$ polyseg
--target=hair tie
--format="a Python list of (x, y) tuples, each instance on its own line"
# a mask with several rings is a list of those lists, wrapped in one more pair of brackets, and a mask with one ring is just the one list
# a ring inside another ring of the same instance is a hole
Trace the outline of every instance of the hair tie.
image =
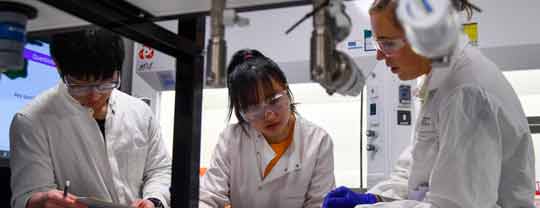
[(253, 56), (250, 52), (246, 52), (244, 55), (244, 59), (245, 61), (251, 58), (253, 58)]

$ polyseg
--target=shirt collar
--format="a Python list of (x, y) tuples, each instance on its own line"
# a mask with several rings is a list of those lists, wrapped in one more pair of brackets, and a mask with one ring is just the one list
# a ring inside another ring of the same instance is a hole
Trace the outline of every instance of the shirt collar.
[[(290, 153), (285, 153), (282, 157), (288, 159), (285, 161), (278, 161), (273, 169), (278, 170), (285, 170), (283, 171), (274, 171), (270, 172), (267, 176), (262, 182), (262, 184), (266, 184), (291, 172), (300, 170), (302, 167), (302, 148), (305, 141), (301, 138), (307, 136), (302, 134), (303, 122), (306, 122), (299, 115), (295, 115), (295, 122), (294, 127), (293, 138), (291, 143), (288, 148)], [(254, 135), (254, 137), (249, 136), (260, 141), (259, 145), (256, 145), (257, 151), (267, 151), (262, 153), (262, 160), (260, 165), (261, 169), (261, 175), (264, 175), (264, 170), (266, 166), (275, 155), (273, 151), (262, 135), (256, 130), (252, 127), (249, 127), (250, 129), (249, 135)]]

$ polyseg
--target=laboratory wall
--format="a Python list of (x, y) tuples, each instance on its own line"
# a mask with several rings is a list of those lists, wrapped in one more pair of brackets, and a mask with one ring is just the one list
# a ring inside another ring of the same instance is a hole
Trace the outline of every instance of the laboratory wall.
[(479, 13), (475, 13), (472, 20), (466, 22), (477, 22), (478, 46), (484, 54), (493, 60), (501, 69), (506, 70), (537, 69), (540, 64), (540, 60), (537, 55), (540, 51), (540, 40), (539, 36), (534, 34), (540, 34), (540, 23), (535, 20), (540, 20), (540, 14), (537, 9), (540, 8), (540, 1), (536, 0), (515, 0), (511, 1), (499, 0), (475, 0), (470, 2), (472, 2), (479, 6), (483, 11)]

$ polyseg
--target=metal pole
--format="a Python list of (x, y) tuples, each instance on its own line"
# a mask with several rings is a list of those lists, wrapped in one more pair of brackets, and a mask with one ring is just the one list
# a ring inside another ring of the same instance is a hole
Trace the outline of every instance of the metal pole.
[[(174, 121), (173, 146), (173, 159), (171, 189), (171, 206), (177, 208), (198, 208), (199, 178), (200, 144), (201, 140), (201, 128), (202, 94), (204, 62), (202, 54), (190, 56), (185, 55), (177, 57), (175, 110)], [(198, 17), (184, 18), (180, 17), (179, 22), (179, 30), (178, 35), (194, 41), (197, 48), (201, 51), (204, 47), (205, 17)]]
[(208, 47), (207, 76), (206, 83), (208, 87), (215, 87), (217, 88), (225, 86), (226, 76), (225, 68), (226, 48), (226, 42), (224, 38), (225, 32), (223, 20), (224, 16), (225, 0), (212, 0), (212, 5), (210, 14), (211, 16), (211, 36), (208, 42)]

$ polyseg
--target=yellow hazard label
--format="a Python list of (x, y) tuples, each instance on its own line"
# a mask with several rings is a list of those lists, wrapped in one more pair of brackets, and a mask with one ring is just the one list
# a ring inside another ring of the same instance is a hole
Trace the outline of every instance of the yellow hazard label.
[(466, 34), (467, 34), (472, 45), (477, 46), (478, 44), (478, 25), (475, 21), (475, 23), (469, 23), (463, 24), (463, 29), (465, 33)]

